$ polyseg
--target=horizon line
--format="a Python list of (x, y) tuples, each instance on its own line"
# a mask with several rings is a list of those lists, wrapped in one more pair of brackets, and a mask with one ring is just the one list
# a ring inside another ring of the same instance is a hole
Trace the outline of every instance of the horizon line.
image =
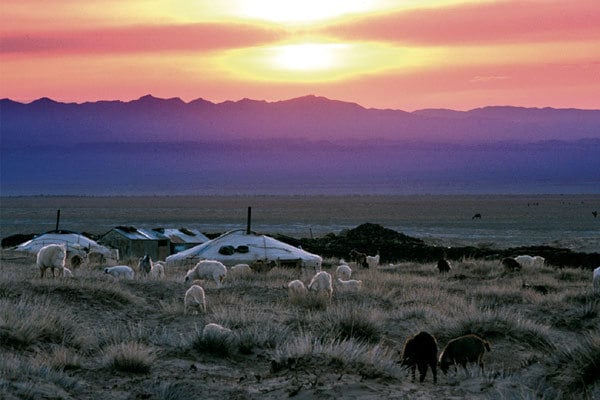
[(408, 111), (398, 108), (386, 108), (366, 107), (358, 102), (334, 99), (324, 96), (312, 94), (308, 94), (296, 97), (274, 100), (256, 99), (245, 97), (235, 100), (226, 100), (219, 102), (212, 101), (202, 97), (198, 97), (187, 101), (178, 96), (172, 97), (159, 97), (149, 93), (136, 98), (126, 99), (103, 99), (79, 101), (71, 101), (57, 100), (47, 96), (43, 96), (32, 100), (28, 99), (24, 100), (14, 99), (7, 97), (0, 98), (0, 101), (10, 101), (25, 105), (30, 105), (36, 102), (47, 100), (60, 104), (71, 104), (80, 105), (104, 102), (118, 102), (126, 104), (136, 102), (146, 98), (163, 101), (180, 101), (184, 104), (188, 105), (198, 101), (204, 101), (216, 105), (222, 105), (228, 103), (240, 103), (246, 101), (261, 103), (272, 104), (287, 102), (303, 99), (312, 98), (358, 106), (366, 110), (370, 110), (399, 111), (411, 113), (430, 110), (441, 111), (467, 112), (489, 108), (509, 108), (535, 110), (568, 110), (591, 111), (600, 111), (600, 108), (555, 107), (549, 106), (526, 106), (502, 104), (490, 105), (483, 105), (478, 107), (465, 109), (456, 108), (434, 107), (421, 108)]

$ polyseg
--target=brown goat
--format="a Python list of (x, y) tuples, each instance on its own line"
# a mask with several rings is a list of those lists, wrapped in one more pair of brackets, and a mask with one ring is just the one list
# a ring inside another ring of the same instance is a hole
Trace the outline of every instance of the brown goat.
[(356, 251), (358, 250), (352, 249), (349, 253), (350, 258), (354, 261), (359, 265), (365, 268), (369, 268), (369, 264), (367, 262), (367, 254)]
[(449, 262), (445, 259), (439, 259), (437, 263), (437, 267), (440, 273), (446, 273), (450, 271), (451, 270), (451, 266)]
[(440, 369), (446, 374), (448, 370), (449, 366), (459, 364), (466, 370), (467, 363), (472, 362), (477, 363), (483, 371), (484, 367), (483, 358), (486, 350), (491, 351), (489, 343), (475, 334), (469, 334), (451, 340), (445, 347), (440, 356)]
[(510, 257), (507, 257), (502, 259), (502, 264), (504, 267), (506, 271), (511, 272), (520, 271), (521, 269), (521, 264), (518, 263), (515, 259)]
[(424, 381), (427, 371), (428, 366), (431, 367), (433, 378), (433, 382), (437, 383), (437, 343), (434, 337), (428, 333), (423, 331), (406, 340), (403, 349), (402, 360), (402, 364), (411, 368), (413, 382), (415, 379), (415, 372), (417, 366), (420, 374), (420, 382)]

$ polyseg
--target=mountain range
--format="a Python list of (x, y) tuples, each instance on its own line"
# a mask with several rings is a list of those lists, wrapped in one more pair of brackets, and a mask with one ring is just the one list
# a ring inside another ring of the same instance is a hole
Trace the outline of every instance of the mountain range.
[(247, 99), (214, 103), (201, 99), (185, 102), (178, 98), (161, 99), (148, 95), (132, 101), (103, 101), (80, 103), (63, 103), (44, 98), (26, 104), (7, 99), (0, 100), (0, 195), (53, 194), (96, 195), (115, 194), (356, 193), (406, 194), (411, 193), (600, 193), (600, 110), (504, 107), (486, 107), (465, 111), (430, 109), (414, 111), (367, 109), (357, 104), (309, 96), (284, 101), (270, 102)]
[(372, 141), (376, 140), (436, 143), (486, 143), (504, 141), (532, 142), (550, 140), (576, 140), (584, 138), (600, 138), (600, 110), (503, 107), (487, 107), (464, 111), (430, 109), (408, 112), (397, 110), (368, 109), (354, 103), (331, 100), (311, 95), (284, 101), (270, 102), (252, 100), (228, 101), (216, 104), (202, 99), (185, 102), (178, 98), (161, 99), (148, 95), (132, 101), (103, 101), (80, 103), (62, 103), (44, 98), (25, 104), (6, 99), (0, 100), (2, 146), (123, 142), (139, 143), (150, 142), (191, 142), (274, 139), (343, 142), (347, 140)]

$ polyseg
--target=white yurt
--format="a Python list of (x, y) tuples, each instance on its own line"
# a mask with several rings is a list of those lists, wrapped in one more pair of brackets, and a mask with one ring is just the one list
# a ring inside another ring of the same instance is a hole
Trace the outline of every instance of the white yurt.
[(100, 253), (108, 260), (118, 260), (118, 251), (110, 249), (81, 234), (75, 232), (59, 230), (61, 231), (53, 231), (41, 234), (17, 246), (14, 250), (27, 252), (36, 255), (41, 248), (49, 244), (65, 244), (69, 256), (77, 254), (85, 257), (86, 253)]
[(261, 261), (265, 263), (275, 262), (279, 266), (299, 266), (320, 269), (322, 257), (308, 252), (265, 235), (257, 234), (253, 232), (248, 233), (243, 229), (228, 232), (214, 239), (166, 258), (167, 265), (175, 267), (189, 267), (204, 259), (218, 260), (227, 266), (231, 266), (242, 263), (251, 264)]

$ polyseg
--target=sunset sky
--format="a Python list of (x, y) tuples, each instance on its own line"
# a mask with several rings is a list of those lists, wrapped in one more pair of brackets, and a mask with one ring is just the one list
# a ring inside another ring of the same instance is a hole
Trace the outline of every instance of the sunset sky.
[(600, 0), (500, 0), (496, 1), (440, 0), (305, 0), (293, 1), (271, 0), (126, 0), (2, 0), (0, 7), (0, 97), (27, 102), (42, 97), (71, 102), (120, 99), (128, 101), (150, 93), (161, 98), (180, 97), (186, 102), (200, 97), (215, 102), (248, 98), (273, 101), (313, 94), (361, 104), (366, 107), (402, 109), (408, 111), (424, 108), (449, 108), (461, 110), (490, 105), (600, 109)]

